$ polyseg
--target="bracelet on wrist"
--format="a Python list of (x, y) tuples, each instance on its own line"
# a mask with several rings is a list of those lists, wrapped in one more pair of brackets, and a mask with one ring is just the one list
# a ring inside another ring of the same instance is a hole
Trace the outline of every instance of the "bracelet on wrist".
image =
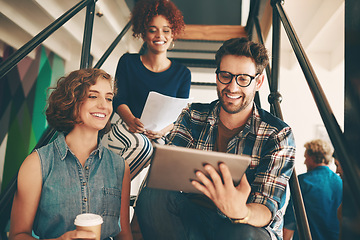
[(247, 224), (251, 214), (251, 211), (249, 207), (248, 210), (248, 211), (246, 216), (242, 218), (229, 218), (228, 216), (228, 219), (232, 222), (230, 223), (239, 224)]

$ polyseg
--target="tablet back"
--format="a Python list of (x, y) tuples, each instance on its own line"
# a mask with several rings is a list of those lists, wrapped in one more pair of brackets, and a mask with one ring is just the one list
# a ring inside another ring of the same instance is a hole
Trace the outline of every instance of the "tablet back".
[(244, 155), (238, 155), (226, 153), (194, 149), (167, 145), (161, 145), (155, 144), (154, 148), (154, 152), (149, 171), (147, 182), (147, 187), (194, 193), (201, 193), (191, 184), (191, 180), (196, 180), (195, 170), (200, 170), (205, 173), (206, 173), (203, 167), (206, 163), (211, 164), (219, 172), (218, 166), (220, 162), (224, 162), (229, 167), (235, 186), (239, 183), (251, 160), (250, 156)]

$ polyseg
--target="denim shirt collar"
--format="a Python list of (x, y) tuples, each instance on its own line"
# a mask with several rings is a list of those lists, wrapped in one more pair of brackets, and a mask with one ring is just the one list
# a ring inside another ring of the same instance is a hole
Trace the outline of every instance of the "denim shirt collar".
[[(64, 133), (60, 132), (58, 132), (58, 136), (54, 141), (55, 145), (59, 152), (61, 157), (61, 158), (59, 159), (64, 160), (68, 153), (68, 152), (74, 155), (71, 150), (66, 143)], [(98, 139), (98, 145), (96, 149), (92, 151), (90, 155), (94, 155), (98, 153), (99, 158), (101, 159), (104, 147), (103, 146), (100, 139)]]

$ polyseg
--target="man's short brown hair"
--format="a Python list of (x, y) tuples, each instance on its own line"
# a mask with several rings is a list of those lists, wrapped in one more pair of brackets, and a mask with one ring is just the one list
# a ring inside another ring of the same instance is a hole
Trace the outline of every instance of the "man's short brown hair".
[(256, 74), (261, 74), (266, 66), (268, 65), (269, 59), (267, 51), (265, 47), (261, 44), (253, 42), (246, 38), (234, 38), (226, 41), (222, 45), (217, 52), (215, 58), (217, 69), (220, 70), (220, 64), (223, 57), (227, 55), (243, 56), (251, 58), (254, 62), (256, 67)]

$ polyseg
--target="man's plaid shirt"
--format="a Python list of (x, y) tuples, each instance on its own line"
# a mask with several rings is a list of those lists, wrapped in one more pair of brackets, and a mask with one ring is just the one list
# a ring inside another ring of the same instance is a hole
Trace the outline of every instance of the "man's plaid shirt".
[[(295, 153), (295, 144), (293, 134), (291, 128), (285, 123), (264, 110), (259, 108), (254, 104), (253, 113), (247, 122), (244, 129), (228, 143), (227, 152), (235, 154), (245, 154), (251, 156), (251, 162), (246, 172), (247, 178), (251, 186), (251, 192), (247, 203), (258, 203), (267, 206), (272, 213), (272, 219), (269, 225), (264, 228), (269, 231), (273, 239), (282, 239), (282, 230), (285, 199), (285, 190), (293, 169)], [(220, 108), (219, 100), (217, 100), (209, 104), (193, 103), (184, 109), (174, 125), (173, 129), (167, 137), (167, 144), (185, 147), (213, 151), (216, 140)]]

